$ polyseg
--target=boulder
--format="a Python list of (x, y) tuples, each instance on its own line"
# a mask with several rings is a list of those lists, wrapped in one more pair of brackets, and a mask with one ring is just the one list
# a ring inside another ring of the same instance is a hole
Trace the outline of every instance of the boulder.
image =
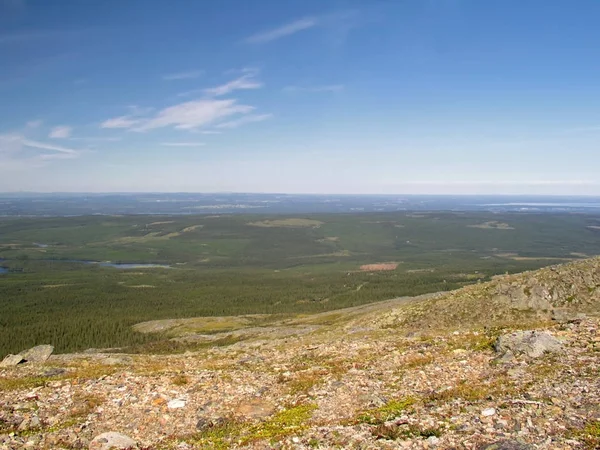
[(17, 365), (20, 363), (25, 361), (23, 357), (19, 354), (20, 355), (16, 355), (8, 354), (0, 363), (0, 367), (12, 367)]
[(123, 449), (131, 450), (138, 449), (137, 442), (125, 435), (115, 432), (106, 432), (95, 437), (89, 444), (89, 450), (108, 450), (112, 449), (125, 450)]
[(50, 357), (53, 352), (54, 348), (52, 345), (39, 345), (20, 353), (20, 355), (26, 362), (33, 363), (42, 363), (46, 361)]
[(562, 343), (548, 332), (544, 331), (529, 330), (527, 331), (519, 331), (498, 337), (494, 345), (495, 350), (502, 357), (512, 355), (518, 356), (523, 355), (532, 358), (537, 358), (548, 352), (554, 352), (559, 351), (562, 347)]

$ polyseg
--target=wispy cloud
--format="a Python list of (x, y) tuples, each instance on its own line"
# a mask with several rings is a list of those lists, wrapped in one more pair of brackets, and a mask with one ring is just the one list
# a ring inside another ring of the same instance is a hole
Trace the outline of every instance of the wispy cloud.
[(182, 103), (159, 111), (155, 116), (146, 120), (134, 128), (135, 131), (147, 131), (153, 129), (171, 126), (177, 129), (185, 129), (189, 130), (211, 124), (219, 120), (233, 115), (242, 114), (246, 114), (254, 110), (254, 107), (248, 105), (238, 104), (235, 99), (218, 100), (208, 99)]
[(191, 71), (187, 71), (169, 74), (163, 76), (163, 79), (168, 81), (188, 79), (193, 79), (198, 77), (204, 74), (204, 70), (193, 70)]
[(22, 139), (22, 144), (27, 147), (45, 150), (48, 150), (66, 154), (74, 155), (78, 155), (81, 151), (65, 147), (27, 139)]
[(282, 89), (285, 92), (291, 93), (302, 92), (312, 93), (333, 92), (339, 92), (344, 90), (344, 85), (338, 84), (333, 85), (309, 86), (288, 86)]
[(28, 168), (35, 167), (42, 167), (48, 160), (67, 159), (72, 159), (77, 158), (86, 151), (39, 141), (30, 139), (23, 133), (27, 133), (27, 127), (19, 132), (0, 134), (0, 170), (7, 170)]
[(197, 147), (206, 145), (205, 143), (199, 142), (165, 142), (161, 143), (162, 146), (175, 147)]
[(129, 128), (140, 123), (140, 119), (135, 118), (130, 115), (124, 115), (126, 116), (121, 116), (104, 121), (100, 126), (102, 128)]
[(94, 142), (117, 142), (122, 140), (122, 138), (120, 137), (70, 137), (69, 140), (73, 141)]
[(307, 30), (316, 26), (319, 24), (319, 19), (314, 17), (306, 17), (294, 21), (273, 29), (258, 33), (249, 37), (244, 40), (245, 43), (254, 44), (259, 44), (274, 41), (284, 37), (289, 36), (304, 30)]
[(33, 120), (27, 122), (26, 125), (27, 128), (37, 128), (42, 125), (43, 121), (41, 120)]
[(212, 88), (205, 89), (204, 92), (206, 95), (213, 96), (220, 96), (225, 95), (232, 92), (236, 90), (257, 89), (262, 87), (264, 85), (262, 83), (254, 79), (256, 73), (249, 73), (222, 85)]
[(204, 93), (205, 89), (194, 89), (186, 91), (177, 94), (176, 96), (179, 97), (187, 97)]
[(59, 126), (52, 128), (52, 129), (49, 134), (49, 138), (62, 138), (62, 139), (70, 137), (70, 136), (72, 132), (72, 127), (68, 126)]
[(234, 120), (220, 123), (216, 125), (217, 128), (230, 129), (239, 127), (239, 126), (251, 123), (260, 122), (267, 120), (274, 116), (271, 114), (264, 114), (260, 115), (250, 115)]

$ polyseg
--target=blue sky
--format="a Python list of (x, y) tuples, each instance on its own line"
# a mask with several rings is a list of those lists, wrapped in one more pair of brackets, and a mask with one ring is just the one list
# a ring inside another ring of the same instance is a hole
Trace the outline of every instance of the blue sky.
[(177, 0), (0, 0), (0, 191), (217, 191), (330, 193), (600, 194), (600, 2), (596, 0), (501, 0), (392, 0), (387, 1), (317, 0)]

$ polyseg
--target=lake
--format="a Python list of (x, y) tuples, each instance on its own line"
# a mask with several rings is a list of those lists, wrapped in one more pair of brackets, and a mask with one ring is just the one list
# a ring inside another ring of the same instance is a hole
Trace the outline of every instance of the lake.
[(169, 269), (172, 267), (168, 265), (149, 263), (116, 263), (108, 261), (102, 262), (98, 261), (82, 260), (64, 260), (55, 259), (51, 260), (45, 260), (43, 261), (56, 262), (66, 262), (88, 264), (93, 264), (98, 265), (104, 267), (111, 267), (119, 269), (129, 269), (152, 268), (164, 268)]

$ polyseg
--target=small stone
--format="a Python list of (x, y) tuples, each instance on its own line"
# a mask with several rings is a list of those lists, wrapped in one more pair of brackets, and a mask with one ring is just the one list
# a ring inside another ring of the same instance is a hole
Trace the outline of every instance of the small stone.
[(125, 450), (123, 449), (131, 450), (138, 449), (137, 442), (125, 435), (115, 432), (106, 432), (108, 433), (103, 433), (95, 437), (89, 444), (89, 450), (108, 450), (112, 449)]
[(156, 398), (157, 399), (152, 400), (152, 405), (155, 406), (160, 406), (166, 403), (166, 401), (164, 398), (160, 397)]
[(170, 409), (177, 409), (185, 407), (186, 403), (186, 401), (181, 399), (175, 399), (168, 402), (167, 407)]
[(495, 415), (496, 413), (496, 412), (495, 408), (487, 408), (482, 411), (481, 415), (485, 417), (489, 417)]
[(430, 436), (427, 440), (427, 442), (431, 445), (437, 445), (439, 442), (439, 438), (435, 436)]

